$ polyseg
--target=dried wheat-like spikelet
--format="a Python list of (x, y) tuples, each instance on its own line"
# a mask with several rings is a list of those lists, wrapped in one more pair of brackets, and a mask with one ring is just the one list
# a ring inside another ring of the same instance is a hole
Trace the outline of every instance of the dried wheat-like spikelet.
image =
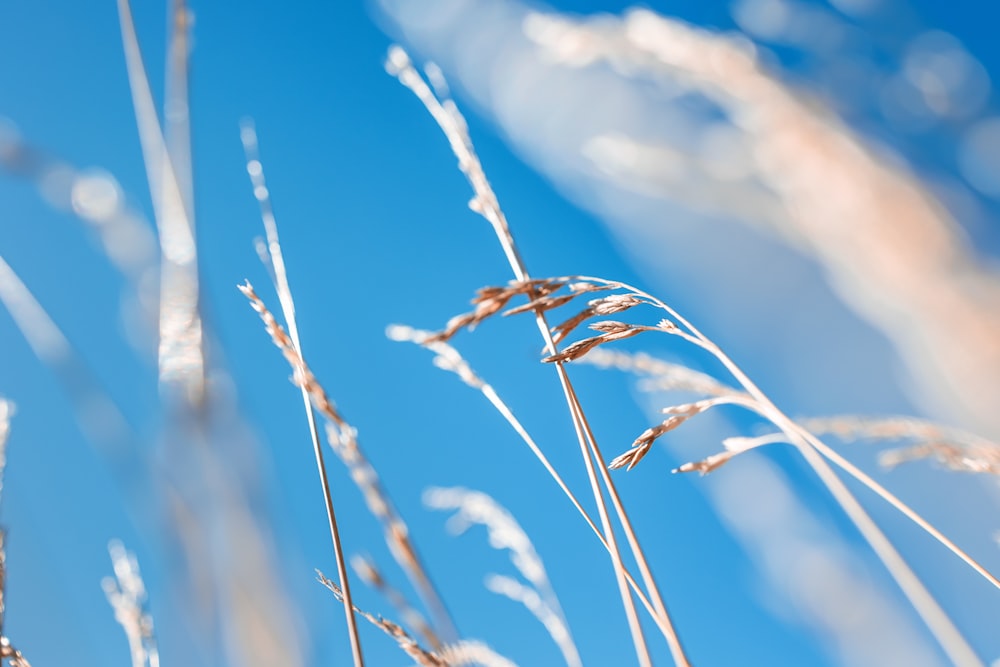
[(597, 315), (614, 315), (645, 302), (629, 294), (614, 294), (588, 301), (587, 308), (565, 321), (553, 327), (556, 343), (560, 342), (576, 328), (580, 323)]
[(298, 387), (306, 391), (314, 407), (329, 420), (342, 427), (350, 427), (341, 415), (300, 354), (282, 325), (278, 323), (274, 316), (257, 294), (249, 280), (237, 287), (248, 299), (252, 308), (258, 313), (273, 343), (277, 346), (292, 368), (293, 372), (292, 381)]
[(685, 463), (671, 471), (677, 473), (698, 472), (703, 475), (713, 472), (739, 454), (766, 445), (787, 442), (788, 437), (780, 433), (754, 437), (731, 437), (723, 440), (724, 450), (699, 461)]
[[(620, 313), (641, 305), (658, 307), (657, 303), (614, 282), (576, 276), (565, 276), (548, 279), (527, 281), (513, 281), (507, 285), (481, 288), (472, 302), (476, 310), (453, 317), (442, 331), (430, 337), (428, 342), (449, 340), (461, 329), (479, 324), (496, 314), (513, 298), (522, 295), (529, 297), (529, 302), (502, 312), (506, 316), (529, 312), (544, 313), (567, 305), (585, 294), (598, 290), (621, 290), (625, 291), (588, 301), (585, 308), (549, 330), (554, 342), (561, 342), (581, 325), (598, 317)], [(547, 364), (579, 360), (600, 345), (651, 331), (670, 333), (689, 338), (690, 334), (677, 327), (671, 320), (660, 318), (654, 325), (634, 324), (613, 320), (601, 320), (590, 322), (587, 326), (600, 334), (570, 344), (561, 351), (548, 354), (543, 359)], [(561, 290), (567, 290), (567, 294), (555, 294)]]
[(114, 577), (107, 577), (101, 582), (108, 600), (114, 611), (116, 621), (122, 626), (129, 643), (133, 667), (159, 667), (159, 657), (153, 629), (153, 620), (146, 607), (147, 597), (146, 589), (134, 554), (128, 553), (120, 541), (113, 541), (108, 545), (114, 570)]
[[(520, 295), (528, 295), (537, 300), (537, 307), (540, 312), (552, 307), (551, 302), (545, 300), (548, 293), (562, 286), (551, 281), (537, 280), (513, 280), (505, 286), (487, 287), (481, 288), (472, 302), (476, 307), (473, 311), (455, 316), (446, 324), (445, 329), (435, 335), (431, 340), (448, 341), (462, 328), (474, 329), (478, 324), (501, 311), (513, 297)], [(513, 309), (503, 314), (511, 315), (523, 311), (520, 309)]]
[[(630, 450), (612, 460), (608, 467), (615, 469), (624, 467), (629, 471), (644, 457), (657, 439), (663, 435), (675, 429), (692, 417), (720, 405), (745, 403), (746, 398), (734, 394), (733, 396), (719, 396), (691, 403), (683, 404), (664, 408), (663, 412), (670, 415), (659, 424), (649, 428), (637, 437)], [(722, 464), (721, 460), (714, 467)]]
[[(495, 549), (508, 551), (513, 565), (530, 584), (527, 588), (515, 580), (494, 575), (487, 579), (487, 588), (521, 602), (539, 619), (561, 651), (569, 667), (578, 667), (581, 662), (557, 597), (550, 583), (543, 563), (526, 533), (510, 513), (487, 494), (458, 487), (450, 488), (431, 487), (425, 491), (423, 498), (425, 506), (440, 510), (458, 510), (448, 521), (448, 529), (455, 534), (461, 534), (473, 524), (486, 526), (490, 546)], [(510, 586), (511, 582), (520, 586)], [(534, 593), (534, 597), (525, 593)]]

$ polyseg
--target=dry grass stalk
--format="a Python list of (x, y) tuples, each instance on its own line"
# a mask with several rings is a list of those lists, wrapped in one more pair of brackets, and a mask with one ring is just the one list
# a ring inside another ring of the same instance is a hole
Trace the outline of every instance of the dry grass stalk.
[(159, 667), (159, 657), (153, 629), (153, 620), (146, 607), (147, 593), (134, 554), (127, 552), (120, 541), (112, 541), (109, 546), (115, 576), (105, 578), (102, 582), (103, 589), (114, 612), (116, 621), (122, 626), (129, 643), (132, 662), (132, 667)]
[[(611, 522), (608, 507), (601, 488), (602, 484), (607, 492), (655, 608), (657, 622), (669, 646), (674, 663), (680, 667), (689, 664), (651, 571), (613, 481), (605, 468), (604, 459), (574, 388), (562, 364), (558, 362), (554, 364), (563, 390), (598, 511), (637, 656), (641, 665), (651, 665), (651, 660), (634, 602), (629, 592), (622, 555)], [(400, 47), (392, 47), (387, 60), (387, 69), (420, 100), (444, 133), (474, 194), (469, 207), (485, 218), (492, 226), (517, 281), (524, 283), (531, 279), (517, 248), (504, 215), (473, 147), (466, 123), (453, 101), (440, 89), (440, 100), (415, 70), (407, 54)], [(557, 354), (556, 346), (543, 312), (535, 311), (535, 319), (549, 354)]]
[(187, 180), (189, 176), (178, 177), (178, 165), (182, 171), (189, 169), (182, 155), (180, 163), (170, 154), (151, 91), (128, 0), (118, 0), (122, 36), (130, 85), (148, 182), (152, 197), (161, 250), (159, 367), (161, 384), (179, 404), (182, 409), (190, 408), (197, 411), (205, 399), (203, 340), (202, 322), (199, 310), (199, 283), (193, 213), (193, 208), (179, 180)]
[[(508, 511), (487, 494), (461, 488), (428, 488), (424, 494), (424, 504), (433, 509), (458, 511), (448, 521), (448, 529), (455, 534), (460, 534), (473, 524), (486, 526), (490, 546), (496, 550), (508, 550), (513, 566), (531, 585), (526, 587), (509, 578), (501, 577), (502, 581), (512, 581), (519, 586), (514, 588), (502, 583), (499, 592), (489, 585), (497, 576), (488, 577), (487, 587), (523, 603), (542, 623), (562, 653), (568, 667), (579, 667), (581, 663), (578, 651), (573, 641), (561, 606), (548, 578), (544, 564), (526, 533)], [(525, 592), (533, 593), (534, 597), (521, 595)]]
[[(818, 453), (858, 480), (939, 541), (985, 579), (1000, 589), (1000, 580), (954, 543), (916, 512), (862, 471), (841, 456), (809, 431), (791, 422), (781, 430), (792, 438), (797, 436), (814, 448)], [(961, 656), (959, 643), (946, 647), (946, 652), (952, 653), (953, 658)], [(929, 605), (923, 612), (930, 614), (934, 610)], [(948, 630), (946, 626), (941, 625), (940, 631)], [(951, 621), (945, 616), (944, 620)]]
[[(405, 653), (423, 667), (449, 667), (450, 663), (434, 652), (423, 648), (402, 627), (397, 624), (359, 609), (352, 605), (352, 610), (393, 639)], [(343, 591), (337, 584), (327, 578), (321, 571), (316, 570), (318, 581), (328, 588), (339, 601), (343, 602), (345, 598)]]
[(403, 622), (424, 639), (435, 651), (439, 651), (443, 645), (437, 634), (425, 619), (422, 614), (413, 607), (402, 593), (386, 580), (371, 558), (355, 554), (351, 559), (351, 565), (357, 575), (364, 583), (378, 592), (395, 608)]
[(579, 324), (597, 315), (608, 315), (617, 314), (644, 302), (630, 295), (614, 294), (589, 301), (586, 309), (565, 321), (553, 327), (554, 341), (558, 344), (575, 329)]

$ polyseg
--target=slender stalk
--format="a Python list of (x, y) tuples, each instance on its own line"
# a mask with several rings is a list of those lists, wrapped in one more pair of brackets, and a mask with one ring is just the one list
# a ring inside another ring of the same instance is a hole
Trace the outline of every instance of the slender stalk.
[[(630, 520), (614, 484), (611, 479), (608, 467), (598, 447), (589, 423), (583, 418), (583, 423), (590, 446), (598, 463), (602, 478), (623, 528), (631, 550), (635, 557), (646, 587), (658, 612), (657, 616), (661, 621), (661, 629), (666, 626), (664, 634), (675, 663), (680, 667), (690, 664), (683, 649), (677, 632), (661, 596)], [(574, 403), (580, 405), (573, 386), (567, 382), (568, 388)], [(582, 407), (579, 408), (582, 417)]]
[(348, 576), (331, 492), (314, 412), (308, 393), (303, 387), (302, 392), (307, 419), (325, 504), (339, 579), (341, 583), (342, 599), (345, 610), (347, 627), (350, 638), (353, 659), (355, 667), (363, 667), (364, 661), (355, 617), (353, 612), (354, 608), (349, 587)]
[[(630, 592), (626, 587), (625, 570), (617, 540), (609, 516), (608, 509), (599, 485), (594, 462), (590, 455), (586, 438), (582, 410), (574, 400), (575, 396), (572, 391), (567, 374), (560, 363), (558, 367), (560, 382), (570, 410), (574, 428), (581, 450), (592, 492), (596, 501), (604, 535), (607, 541), (615, 572), (616, 580), (625, 608), (640, 664), (645, 665), (652, 664)], [(661, 617), (658, 612), (655, 617)]]
[(129, 0), (118, 0), (123, 45), (139, 136), (158, 229), (161, 253), (159, 368), (161, 388), (169, 392), (170, 398), (179, 399), (182, 408), (197, 410), (203, 407), (205, 398), (202, 320), (199, 311), (199, 290), (194, 222), (175, 170), (158, 117), (133, 20)]

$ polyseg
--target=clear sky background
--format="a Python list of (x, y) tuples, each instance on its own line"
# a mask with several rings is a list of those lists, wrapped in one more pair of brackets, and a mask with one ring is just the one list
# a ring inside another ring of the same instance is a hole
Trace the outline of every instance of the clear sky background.
[[(442, 136), (423, 109), (382, 67), (388, 44), (407, 38), (407, 28), (375, 4), (223, 2), (194, 4), (191, 105), (198, 235), (205, 321), (215, 342), (213, 363), (227, 371), (247, 432), (220, 438), (226, 461), (251, 486), (254, 512), (271, 530), (272, 572), (294, 605), (295, 637), (306, 665), (350, 664), (341, 607), (314, 579), (313, 569), (335, 570), (299, 394), (288, 381), (289, 369), (234, 286), (248, 277), (273, 309), (278, 305), (252, 244), (263, 233), (239, 141), (239, 120), (253, 117), (282, 238), (306, 358), (350, 421), (405, 518), (461, 629), (523, 666), (560, 664), (558, 651), (527, 611), (481, 587), (486, 573), (514, 571), (504, 555), (491, 550), (481, 528), (457, 538), (446, 535), (444, 514), (420, 506), (426, 486), (463, 486), (489, 492), (516, 516), (543, 557), (586, 665), (631, 664), (633, 658), (610, 567), (592, 535), (520, 442), (480, 396), (431, 365), (429, 353), (385, 339), (384, 327), (394, 321), (433, 330), (464, 309), (476, 289), (512, 278), (490, 228), (466, 208), (470, 193)], [(194, 639), (205, 626), (192, 619), (155, 506), (137, 506), (84, 435), (58, 378), (36, 357), (5, 310), (0, 313), (0, 394), (16, 403), (0, 519), (9, 531), (6, 633), (35, 665), (128, 665), (128, 648), (99, 584), (111, 570), (106, 543), (118, 537), (136, 552), (146, 577), (164, 665), (236, 665), (219, 647)], [(717, 450), (718, 438), (756, 426), (733, 414), (733, 423), (717, 422), (670, 437), (635, 471), (617, 476), (695, 665), (865, 665), (807, 617), (794, 590), (774, 584), (774, 558), (718, 511), (721, 491), (707, 478), (668, 475), (669, 468)], [(128, 86), (115, 2), (0, 2), (0, 130), (75, 168), (99, 168), (115, 175), (130, 207), (153, 218)], [(141, 446), (178, 477), (157, 392), (155, 344), (136, 327), (135, 291), (108, 262), (92, 230), (48, 201), (40, 184), (0, 170), (0, 253), (39, 300), (137, 432)], [(639, 284), (669, 300), (717, 338), (792, 415), (820, 410), (772, 357), (740, 342), (739, 323), (698, 296), (697, 283), (672, 284), (638, 260), (615, 226), (574, 205), (511, 146), (479, 100), (465, 99), (459, 85), (456, 99), (467, 106), (472, 135), (533, 275), (592, 274)], [(537, 362), (540, 345), (533, 322), (513, 317), (456, 340), (473, 365), (505, 397), (576, 489), (586, 483), (554, 373)], [(780, 448), (746, 457), (745, 472), (788, 487), (807, 509), (802, 530), (843, 556), (856, 586), (877, 592), (888, 620), (934, 664), (943, 664), (922, 627), (842, 515), (791, 451)], [(997, 594), (874, 501), (868, 504), (987, 662), (1000, 657)], [(858, 26), (874, 43), (936, 27), (956, 35), (992, 76), (1000, 72), (993, 3), (924, 0)], [(948, 503), (927, 488), (948, 473), (924, 465), (900, 484), (941, 524), (958, 532), (995, 571), (1000, 561), (991, 537), (998, 505), (988, 486), (963, 475)], [(575, 373), (607, 455), (619, 453), (655, 418), (649, 398), (624, 375), (582, 367)], [(862, 109), (849, 119), (861, 131), (892, 146), (922, 174), (956, 174), (954, 149), (963, 128), (946, 124), (928, 132), (898, 132)], [(405, 587), (344, 468), (331, 456), (329, 466), (348, 553), (370, 553), (398, 586)], [(857, 398), (899, 379), (890, 375), (827, 392), (835, 410), (920, 413), (919, 401), (899, 390), (869, 408)], [(162, 89), (166, 7), (140, 2), (133, 8), (154, 90)], [(735, 27), (727, 3), (683, 1), (650, 8), (724, 31)], [(995, 200), (973, 193), (979, 212), (966, 231), (989, 262), (999, 251)], [(405, 656), (374, 628), (362, 627), (365, 653), (372, 665), (406, 664)], [(710, 362), (667, 341), (635, 346), (713, 372)], [(394, 618), (391, 606), (358, 584), (358, 606)], [(562, 3), (562, 12), (622, 11), (622, 2)], [(779, 48), (777, 58), (807, 86), (810, 68)], [(994, 92), (979, 115), (997, 115)], [(666, 649), (656, 646), (657, 664), (668, 664)], [(871, 449), (856, 456), (872, 467)], [(820, 346), (814, 356), (838, 354)]]

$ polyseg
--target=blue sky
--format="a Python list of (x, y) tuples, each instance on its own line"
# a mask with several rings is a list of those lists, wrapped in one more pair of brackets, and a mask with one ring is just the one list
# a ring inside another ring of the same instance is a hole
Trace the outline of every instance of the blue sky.
[[(476, 288), (511, 278), (490, 228), (465, 207), (470, 195), (443, 138), (418, 103), (382, 69), (386, 48), (405, 35), (377, 8), (364, 3), (290, 4), (220, 2), (196, 4), (191, 99), (199, 247), (205, 319), (217, 342), (215, 361), (229, 373), (251, 438), (228, 442), (229, 466), (251, 472), (257, 513), (272, 529), (275, 571), (296, 607), (306, 665), (348, 664), (341, 608), (314, 580), (313, 568), (335, 571), (299, 395), (288, 381), (289, 370), (234, 285), (248, 277), (274, 309), (278, 305), (252, 244), (263, 233), (239, 141), (239, 119), (254, 118), (295, 295), (305, 356), (349, 420), (406, 519), (462, 630), (523, 665), (557, 664), (557, 650), (526, 612), (480, 586), (486, 572), (511, 573), (506, 557), (490, 550), (481, 529), (455, 539), (446, 535), (443, 515), (420, 507), (425, 486), (466, 486), (491, 493), (519, 519), (545, 561), (587, 665), (627, 664), (632, 658), (609, 567), (596, 542), (520, 443), (480, 396), (431, 365), (429, 353), (385, 340), (383, 330), (394, 321), (434, 329), (465, 308)], [(127, 665), (128, 647), (101, 592), (100, 579), (110, 573), (106, 542), (118, 537), (137, 553), (149, 587), (164, 663), (225, 664), (217, 651), (191, 652), (183, 595), (173, 581), (155, 513), (134, 524), (117, 481), (78, 427), (64, 391), (3, 312), (0, 320), (0, 393), (16, 403), (0, 519), (9, 531), (6, 632), (35, 664)], [(755, 571), (753, 552), (713, 510), (702, 479), (666, 474), (670, 467), (700, 454), (660, 449), (620, 483), (644, 541), (695, 664), (839, 665), (848, 663)], [(0, 112), (34, 148), (80, 168), (98, 167), (115, 175), (131, 207), (153, 217), (125, 70), (115, 3), (9, 3), (0, 10)], [(0, 172), (0, 253), (37, 297), (138, 433), (142, 448), (171, 461), (157, 392), (154, 343), (129, 344), (130, 290), (81, 222), (46, 202), (37, 184)], [(609, 226), (570, 202), (507, 145), (486, 111), (470, 100), (468, 116), (472, 135), (533, 275), (593, 274), (646, 285), (653, 275), (639, 267)], [(575, 487), (586, 484), (554, 373), (536, 362), (540, 345), (532, 322), (515, 319), (490, 323), (456, 341), (471, 362), (504, 396)], [(1000, 649), (981, 616), (997, 609), (995, 596), (885, 510), (875, 510), (960, 623), (968, 623), (975, 647), (996, 659)], [(629, 377), (581, 367), (581, 391), (606, 449), (616, 454), (649, 424), (648, 403)], [(956, 34), (992, 75), (1000, 71), (1000, 51), (980, 2), (921, 3), (867, 27), (876, 40), (910, 26), (936, 27)], [(790, 451), (775, 449), (765, 455), (824, 529), (855, 548), (855, 570), (900, 609), (902, 602), (839, 512)], [(399, 585), (404, 584), (339, 462), (328, 462), (349, 553), (371, 553)], [(894, 145), (922, 170), (954, 172), (946, 147), (955, 134), (946, 127), (928, 136), (893, 137), (875, 121), (851, 119)], [(162, 88), (165, 7), (138, 3), (133, 9), (154, 91)], [(789, 401), (789, 413), (812, 409), (754, 349), (737, 349), (762, 386)], [(681, 2), (651, 7), (708, 26), (732, 28), (726, 4)], [(675, 287), (662, 294), (694, 319), (709, 318), (724, 343), (739, 336), (692, 291)], [(370, 664), (406, 664), (391, 642), (366, 626), (362, 638)], [(996, 260), (995, 202), (983, 199), (986, 222), (970, 232), (987, 256)], [(386, 602), (359, 586), (358, 606), (394, 617)], [(624, 4), (591, 2), (561, 6), (581, 13), (622, 10)], [(879, 410), (917, 410), (906, 396), (893, 396)], [(662, 342), (648, 350), (682, 359), (683, 351)], [(713, 371), (710, 361), (694, 355), (687, 363)], [(902, 622), (920, 628), (912, 612), (901, 611)], [(657, 664), (668, 664), (666, 650), (656, 647)]]

